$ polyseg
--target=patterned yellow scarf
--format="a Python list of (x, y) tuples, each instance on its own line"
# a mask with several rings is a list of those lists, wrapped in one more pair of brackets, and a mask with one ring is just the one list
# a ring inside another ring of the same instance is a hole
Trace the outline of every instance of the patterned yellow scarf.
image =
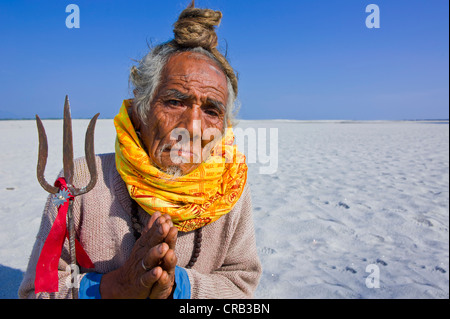
[(170, 215), (174, 224), (180, 231), (187, 232), (204, 226), (213, 222), (230, 211), (241, 196), (247, 177), (247, 168), (244, 155), (237, 151), (237, 147), (233, 144), (234, 136), (231, 128), (227, 128), (226, 133), (222, 139), (211, 151), (211, 156), (193, 171), (186, 175), (178, 177), (171, 176), (161, 171), (152, 164), (139, 139), (128, 115), (127, 108), (131, 106), (132, 100), (124, 100), (118, 115), (114, 119), (117, 135), (115, 148), (116, 168), (125, 182), (130, 196), (149, 214), (159, 211)]

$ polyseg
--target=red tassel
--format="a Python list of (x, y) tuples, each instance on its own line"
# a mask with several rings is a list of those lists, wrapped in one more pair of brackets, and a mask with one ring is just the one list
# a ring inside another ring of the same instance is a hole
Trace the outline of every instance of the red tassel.
[[(36, 266), (35, 289), (35, 293), (44, 292), (58, 292), (58, 265), (65, 239), (68, 235), (66, 221), (67, 211), (68, 213), (69, 200), (75, 199), (69, 191), (69, 197), (63, 204), (59, 206), (57, 216), (47, 237), (43, 247)], [(76, 256), (79, 266), (86, 268), (95, 268), (89, 257), (80, 244), (77, 239), (75, 242)], [(68, 191), (67, 185), (64, 178), (58, 178), (55, 183), (55, 186)]]

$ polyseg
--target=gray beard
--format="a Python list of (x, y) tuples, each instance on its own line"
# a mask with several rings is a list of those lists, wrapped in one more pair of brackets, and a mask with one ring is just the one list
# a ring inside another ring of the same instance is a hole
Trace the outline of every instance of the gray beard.
[[(183, 176), (181, 169), (177, 166), (175, 165), (170, 165), (167, 169), (158, 168), (162, 171), (168, 175), (172, 176), (166, 180), (171, 181), (175, 180), (180, 177)], [(169, 144), (164, 144), (159, 151), (157, 156), (158, 156), (161, 161), (161, 155), (162, 153), (166, 148), (172, 146)], [(157, 167), (158, 167), (154, 162), (153, 164)]]
[(167, 179), (170, 180), (175, 180), (179, 177), (183, 176), (183, 175), (180, 168), (177, 166), (169, 166), (165, 171), (166, 174), (171, 175), (171, 178)]

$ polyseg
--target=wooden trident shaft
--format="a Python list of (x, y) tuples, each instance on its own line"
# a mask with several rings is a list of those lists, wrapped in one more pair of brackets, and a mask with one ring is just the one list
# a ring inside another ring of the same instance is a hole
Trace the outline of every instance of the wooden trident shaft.
[[(95, 162), (94, 143), (94, 132), (96, 121), (100, 113), (97, 113), (91, 120), (86, 131), (85, 144), (85, 155), (86, 161), (90, 175), (90, 181), (85, 187), (78, 188), (73, 185), (74, 168), (73, 155), (72, 122), (68, 97), (66, 94), (64, 107), (63, 134), (63, 167), (64, 177), (66, 181), (67, 187), (73, 197), (69, 198), (69, 203), (67, 215), (67, 225), (69, 236), (69, 243), (72, 286), (72, 297), (77, 298), (76, 288), (74, 284), (76, 281), (75, 275), (76, 263), (75, 238), (75, 231), (73, 213), (73, 198), (88, 192), (95, 186), (97, 179), (97, 174)], [(37, 178), (42, 187), (48, 192), (54, 194), (59, 193), (59, 188), (52, 185), (45, 180), (44, 175), (48, 154), (48, 145), (47, 138), (43, 124), (38, 115), (36, 115), (36, 119), (39, 137), (39, 147), (37, 169)]]

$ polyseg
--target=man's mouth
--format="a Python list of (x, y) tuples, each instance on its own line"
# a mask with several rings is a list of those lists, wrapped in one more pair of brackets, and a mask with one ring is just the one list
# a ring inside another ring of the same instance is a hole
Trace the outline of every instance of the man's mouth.
[(169, 153), (171, 157), (176, 157), (186, 159), (182, 162), (187, 162), (185, 161), (196, 163), (201, 162), (201, 156), (196, 153), (192, 152), (191, 149), (190, 145), (186, 145), (181, 147), (178, 146), (174, 148), (173, 145), (168, 145), (163, 147), (161, 152), (164, 153)]
[(192, 152), (188, 151), (178, 150), (178, 156), (186, 157), (190, 157), (189, 158), (194, 156), (194, 154)]

